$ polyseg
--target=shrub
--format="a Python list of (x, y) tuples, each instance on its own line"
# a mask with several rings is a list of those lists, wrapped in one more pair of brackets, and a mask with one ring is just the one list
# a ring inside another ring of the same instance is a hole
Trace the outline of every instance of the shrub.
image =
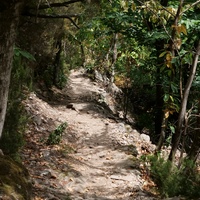
[(66, 122), (61, 124), (52, 132), (51, 132), (47, 140), (46, 144), (49, 145), (59, 144), (61, 140), (62, 136), (63, 133), (67, 126), (67, 123)]
[(25, 130), (27, 123), (28, 117), (21, 102), (26, 98), (26, 93), (31, 89), (32, 85), (32, 72), (31, 68), (27, 64), (28, 60), (34, 60), (33, 56), (27, 52), (20, 49), (16, 47), (15, 52), (12, 72), (11, 77), (11, 81), (8, 100), (8, 104), (5, 121), (2, 137), (0, 141), (0, 148), (3, 150), (4, 154), (10, 155), (11, 157), (16, 158), (18, 151), (24, 144), (23, 134)]
[(168, 161), (164, 159), (159, 156), (158, 157), (154, 156), (150, 156), (146, 159), (149, 161), (150, 165), (150, 173), (153, 179), (157, 185), (159, 191), (163, 197), (184, 196), (190, 199), (199, 199), (200, 197), (200, 192), (199, 188), (200, 182), (200, 175), (192, 161), (188, 160), (185, 160), (180, 169), (179, 169), (169, 161)]

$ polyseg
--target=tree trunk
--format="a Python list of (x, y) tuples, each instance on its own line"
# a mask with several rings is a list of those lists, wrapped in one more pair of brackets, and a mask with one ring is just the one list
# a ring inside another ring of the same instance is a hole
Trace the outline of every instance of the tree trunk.
[(85, 60), (86, 62), (85, 57), (85, 53), (83, 44), (80, 42), (78, 43), (80, 44), (81, 56), (82, 64), (81, 64), (83, 68), (85, 65)]
[[(158, 143), (156, 151), (160, 151), (161, 148), (163, 144), (165, 137), (165, 127), (167, 126), (163, 125), (167, 123), (167, 119), (165, 119), (163, 109), (164, 104), (163, 97), (164, 96), (163, 85), (162, 86), (163, 81), (161, 77), (160, 66), (164, 65), (163, 64), (163, 60), (159, 58), (160, 52), (163, 50), (165, 42), (164, 40), (159, 40), (156, 44), (156, 46), (158, 62), (156, 74), (156, 97), (155, 116), (155, 137), (154, 142)], [(167, 7), (168, 5), (168, 0), (161, 0), (160, 3), (163, 7)]]
[[(163, 110), (164, 101), (163, 100), (164, 91), (163, 90), (162, 81), (160, 77), (161, 76), (160, 72), (160, 68), (161, 67), (157, 66), (156, 79), (156, 98), (155, 115), (155, 137), (154, 142), (158, 143), (157, 142), (159, 141), (159, 137), (161, 137), (162, 128), (163, 116), (164, 115)], [(159, 51), (159, 50), (160, 49), (156, 50)], [(164, 142), (164, 137), (163, 140)]]
[(8, 95), (10, 81), (11, 69), (13, 57), (13, 52), (16, 34), (17, 27), (19, 19), (21, 7), (22, 5), (22, 1), (19, 1), (9, 0), (2, 3), (1, 1), (0, 14), (0, 136), (1, 138), (5, 119), (7, 105)]
[(158, 153), (161, 149), (163, 145), (165, 138), (165, 132), (167, 125), (168, 121), (168, 117), (167, 119), (164, 115), (163, 118), (161, 129), (160, 132), (160, 136), (156, 149), (156, 153)]
[[(167, 118), (165, 114), (163, 114), (162, 125), (160, 129), (160, 136), (157, 147), (156, 151), (160, 151), (164, 141), (165, 137), (165, 132), (167, 127), (168, 117)], [(172, 30), (170, 45), (170, 50), (172, 57), (175, 57), (175, 51), (179, 50), (178, 49), (174, 44), (175, 43), (176, 35), (176, 29), (174, 28)], [(174, 26), (175, 27), (177, 27), (179, 20), (180, 15), (183, 4), (183, 1), (185, 0), (180, 0), (180, 3), (175, 17)], [(173, 83), (174, 77), (174, 73), (172, 70), (171, 76), (171, 80)], [(167, 5), (168, 2), (164, 0), (160, 2), (164, 3), (163, 4)], [(169, 88), (170, 88), (168, 92), (170, 95), (172, 92), (170, 86)]]
[(113, 40), (113, 54), (111, 68), (111, 78), (110, 81), (112, 85), (114, 82), (115, 69), (115, 65), (117, 58), (117, 47), (118, 33), (114, 33)]
[(61, 66), (61, 59), (62, 45), (62, 41), (63, 40), (59, 39), (58, 40), (56, 43), (56, 47), (58, 50), (58, 52), (56, 54), (54, 63), (53, 78), (53, 84), (57, 87), (59, 88), (59, 80), (60, 72), (62, 71)]
[(198, 60), (200, 52), (200, 39), (198, 42), (197, 49), (195, 55), (193, 59), (193, 63), (191, 67), (190, 74), (186, 85), (184, 91), (183, 97), (179, 114), (178, 121), (175, 133), (172, 138), (172, 148), (169, 156), (169, 160), (173, 162), (175, 158), (175, 154), (178, 148), (179, 143), (181, 138), (182, 132), (182, 126), (184, 121), (186, 110), (188, 98), (191, 86), (195, 75), (198, 62)]

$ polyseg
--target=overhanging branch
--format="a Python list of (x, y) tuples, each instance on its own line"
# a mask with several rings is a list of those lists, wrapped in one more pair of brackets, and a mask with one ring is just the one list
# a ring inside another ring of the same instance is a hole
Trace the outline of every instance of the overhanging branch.
[(189, 7), (182, 11), (181, 15), (187, 11), (191, 8), (198, 4), (199, 2), (200, 4), (200, 0), (197, 0), (197, 1), (190, 5)]
[[(51, 8), (56, 7), (66, 7), (70, 4), (72, 4), (78, 2), (83, 2), (83, 0), (71, 0), (66, 2), (60, 3), (54, 3), (46, 5), (39, 5), (37, 9), (39, 10)], [(37, 8), (33, 7), (27, 7), (26, 10), (34, 10)]]
[(23, 16), (27, 16), (41, 18), (67, 18), (71, 21), (70, 17), (71, 18), (74, 17), (78, 17), (81, 15), (77, 14), (63, 14), (65, 15), (61, 14), (36, 14), (28, 12), (24, 12), (23, 15)]
[(71, 17), (66, 18), (69, 19), (74, 26), (78, 29), (80, 29), (80, 28), (74, 21)]

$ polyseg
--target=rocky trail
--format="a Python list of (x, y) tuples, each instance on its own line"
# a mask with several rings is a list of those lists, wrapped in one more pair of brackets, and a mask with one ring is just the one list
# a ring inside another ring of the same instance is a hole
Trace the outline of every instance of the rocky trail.
[[(114, 110), (115, 104), (110, 94), (106, 92), (105, 88), (97, 83), (92, 81), (85, 75), (83, 70), (71, 71), (67, 87), (62, 90), (53, 89), (51, 98), (47, 99), (48, 95), (44, 92), (39, 96), (33, 93), (30, 94), (29, 98), (25, 101), (26, 109), (32, 119), (26, 134), (26, 145), (22, 152), (23, 163), (29, 171), (32, 179), (33, 187), (33, 200), (84, 200), (146, 200), (157, 199), (145, 190), (147, 186), (147, 181), (144, 177), (141, 165), (137, 158), (147, 151), (153, 151), (154, 147), (150, 142), (148, 135), (140, 134), (136, 130), (115, 116), (110, 110)], [(67, 127), (63, 133), (60, 144), (56, 145), (47, 145), (46, 142), (51, 132), (65, 122), (67, 123)]]

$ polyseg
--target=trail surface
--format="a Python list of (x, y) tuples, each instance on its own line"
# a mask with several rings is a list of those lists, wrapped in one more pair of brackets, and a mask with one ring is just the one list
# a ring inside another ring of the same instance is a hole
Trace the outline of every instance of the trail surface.
[[(27, 112), (29, 112), (33, 122), (26, 134), (26, 145), (22, 153), (24, 163), (30, 172), (34, 184), (33, 192), (34, 200), (45, 199), (43, 200), (58, 199), (65, 200), (69, 199), (74, 200), (136, 200), (155, 199), (143, 189), (146, 183), (141, 172), (140, 164), (136, 158), (139, 154), (154, 147), (148, 141), (148, 137), (140, 135), (137, 131), (115, 117), (111, 111), (114, 106), (114, 101), (110, 95), (105, 89), (85, 76), (83, 71), (72, 71), (69, 78), (68, 86), (61, 91), (55, 89), (47, 102), (46, 98), (50, 96), (44, 92), (39, 97), (32, 93), (25, 103)], [(46, 145), (46, 141), (50, 133), (57, 127), (66, 121), (68, 125), (63, 134), (61, 143), (58, 145)], [(105, 102), (110, 105), (107, 107)]]

